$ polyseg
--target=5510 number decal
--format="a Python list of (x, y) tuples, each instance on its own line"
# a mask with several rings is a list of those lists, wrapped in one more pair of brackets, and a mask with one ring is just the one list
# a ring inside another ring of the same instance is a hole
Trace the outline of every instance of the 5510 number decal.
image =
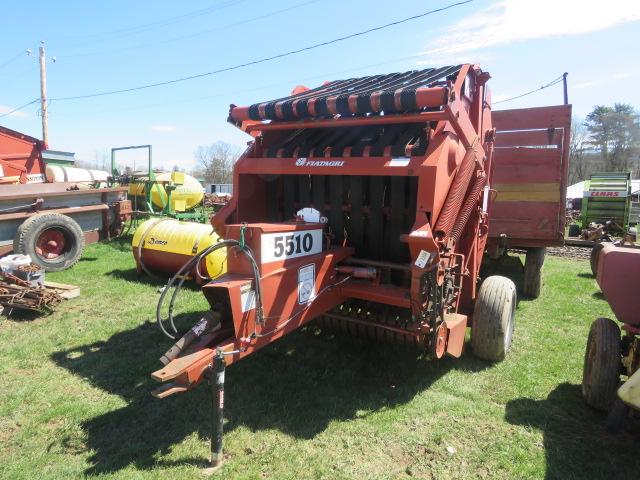
[(312, 230), (289, 232), (282, 232), (270, 234), (263, 234), (261, 238), (261, 257), (262, 263), (265, 263), (310, 255), (320, 253), (322, 249), (322, 230)]

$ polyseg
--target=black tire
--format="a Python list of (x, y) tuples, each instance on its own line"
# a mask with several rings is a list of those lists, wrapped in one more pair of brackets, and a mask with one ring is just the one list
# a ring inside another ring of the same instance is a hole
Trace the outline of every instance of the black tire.
[(581, 230), (580, 225), (576, 224), (570, 224), (569, 226), (568, 233), (568, 237), (579, 237), (581, 232)]
[[(57, 213), (41, 213), (30, 217), (21, 224), (16, 233), (13, 245), (14, 252), (29, 255), (34, 263), (51, 272), (64, 270), (74, 265), (80, 259), (84, 246), (84, 234), (77, 222), (68, 216)], [(45, 255), (38, 246), (41, 235), (51, 232), (64, 240), (60, 253)]]
[(586, 401), (590, 406), (599, 410), (608, 410), (616, 397), (616, 392), (620, 381), (621, 359), (621, 334), (618, 325), (609, 318), (599, 318), (591, 324), (585, 352), (582, 385), (582, 393)]
[(599, 255), (604, 247), (604, 243), (600, 242), (595, 245), (592, 249), (590, 256), (590, 265), (593, 276), (597, 276), (597, 267)]
[(482, 283), (476, 299), (472, 321), (471, 344), (474, 354), (481, 359), (492, 362), (498, 362), (504, 359), (512, 343), (515, 319), (515, 312), (517, 301), (516, 287), (510, 279), (500, 276), (490, 276)]
[(541, 270), (545, 260), (546, 248), (527, 248), (524, 270), (523, 292), (526, 297), (534, 299), (540, 296), (542, 281), (542, 277)]

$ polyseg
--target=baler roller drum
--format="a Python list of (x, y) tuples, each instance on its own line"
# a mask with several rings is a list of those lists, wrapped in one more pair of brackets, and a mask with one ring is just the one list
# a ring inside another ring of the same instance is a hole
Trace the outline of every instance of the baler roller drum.
[(246, 120), (290, 120), (326, 117), (338, 114), (342, 116), (362, 115), (384, 111), (385, 113), (414, 112), (429, 108), (438, 108), (447, 103), (448, 95), (447, 81), (456, 77), (460, 70), (461, 65), (430, 69), (333, 81), (319, 87), (286, 97), (245, 107), (232, 106), (229, 121), (236, 122)]

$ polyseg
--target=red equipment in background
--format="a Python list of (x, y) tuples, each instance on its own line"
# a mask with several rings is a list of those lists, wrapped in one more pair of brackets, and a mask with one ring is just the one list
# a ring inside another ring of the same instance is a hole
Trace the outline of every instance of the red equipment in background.
[[(511, 343), (516, 302), (515, 285), (504, 277), (489, 277), (478, 290), (479, 270), (487, 239), (494, 132), (486, 83), (490, 76), (474, 64), (329, 82), (315, 89), (297, 89), (296, 95), (245, 107), (231, 106), (229, 121), (255, 138), (234, 168), (234, 197), (211, 219), (217, 233), (226, 240), (216, 247), (228, 249), (228, 272), (202, 287), (212, 310), (163, 356), (164, 368), (153, 373), (155, 379), (168, 382), (154, 392), (159, 398), (191, 388), (214, 371), (218, 413), (213, 442), (213, 462), (220, 459), (224, 368), (317, 317), (326, 324), (342, 324), (354, 332), (426, 347), (437, 358), (462, 355), (466, 327), (473, 323), (472, 346), (477, 356), (492, 361), (502, 360)], [(174, 294), (169, 312), (169, 330), (158, 313), (158, 321), (169, 337), (178, 338), (172, 317)], [(180, 276), (180, 271), (163, 292), (158, 311), (168, 290)], [(200, 262), (206, 253), (192, 261)]]
[(620, 404), (615, 405), (616, 391), (621, 383), (621, 375), (628, 378), (627, 382), (635, 382), (635, 392), (628, 394), (626, 401), (635, 408), (640, 408), (640, 396), (637, 391), (638, 377), (632, 378), (640, 368), (640, 297), (637, 292), (640, 281), (640, 248), (631, 246), (619, 246), (609, 243), (604, 244), (597, 257), (597, 281), (605, 298), (622, 326), (622, 332), (616, 321), (606, 318), (599, 318), (593, 322), (590, 330), (585, 354), (582, 387), (582, 392), (588, 404), (600, 410), (608, 410), (614, 405), (610, 419), (612, 428), (624, 420), (624, 408), (620, 409)]
[(43, 143), (39, 140), (35, 138), (9, 129), (5, 127), (0, 126), (0, 184), (44, 182), (44, 165), (42, 161), (41, 152), (44, 148)]

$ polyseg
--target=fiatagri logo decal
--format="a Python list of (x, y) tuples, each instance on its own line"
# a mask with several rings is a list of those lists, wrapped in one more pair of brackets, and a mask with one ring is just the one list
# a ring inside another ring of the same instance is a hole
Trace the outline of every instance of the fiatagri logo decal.
[(299, 167), (305, 166), (308, 167), (342, 167), (345, 162), (341, 161), (309, 160), (307, 158), (301, 157), (296, 160), (295, 165)]

